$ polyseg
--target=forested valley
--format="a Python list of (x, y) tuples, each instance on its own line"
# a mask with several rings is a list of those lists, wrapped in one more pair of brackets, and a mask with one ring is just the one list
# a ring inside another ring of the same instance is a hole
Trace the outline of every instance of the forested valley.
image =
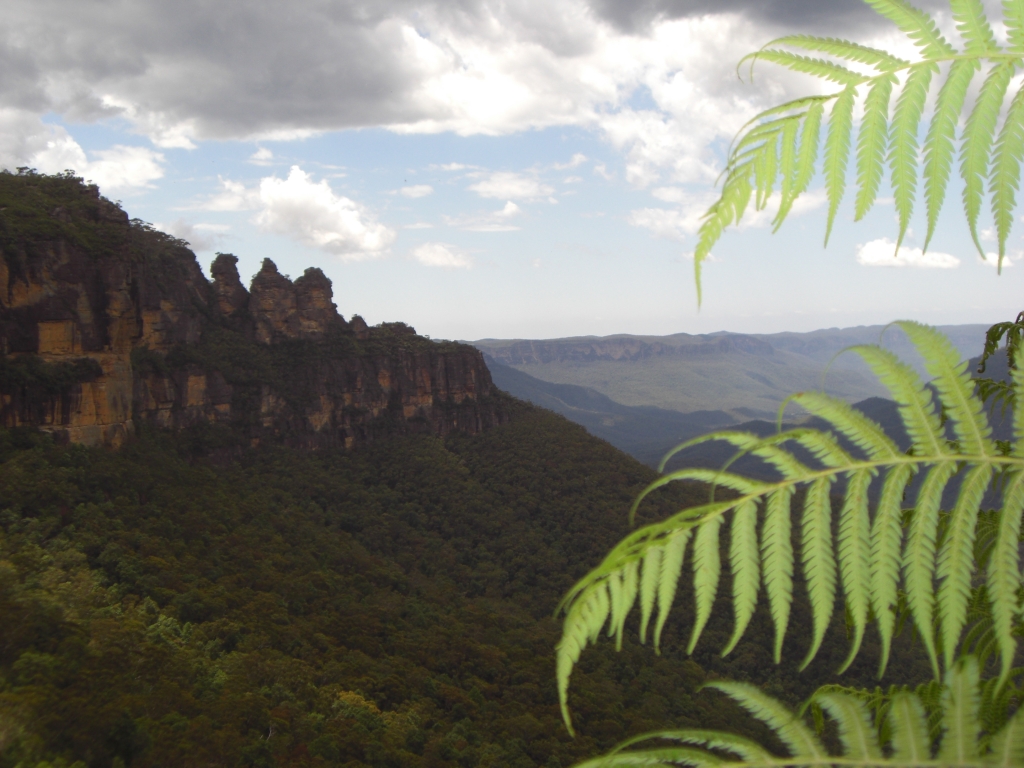
[[(628, 637), (620, 654), (609, 643), (586, 652), (571, 697), (579, 736), (569, 740), (558, 715), (551, 654), (559, 632), (551, 613), (564, 591), (627, 530), (625, 509), (654, 473), (563, 419), (530, 406), (516, 405), (513, 422), (477, 436), (395, 438), (355, 451), (309, 453), (275, 446), (242, 451), (231, 461), (210, 449), (225, 438), (208, 430), (144, 434), (120, 450), (58, 445), (29, 429), (2, 432), (0, 597), (4, 619), (0, 657), (3, 765), (169, 766), (174, 765), (563, 766), (631, 735), (670, 724), (760, 731), (720, 694), (696, 691), (710, 675), (752, 680), (793, 704), (828, 680), (847, 650), (841, 625), (830, 632), (826, 652), (803, 674), (795, 671), (799, 648), (788, 649), (781, 667), (770, 664), (770, 622), (761, 610), (755, 631), (726, 660), (717, 656), (731, 628), (727, 611), (718, 612), (694, 659), (683, 656), (690, 594), (666, 630), (662, 657)], [(647, 510), (653, 516), (706, 497), (703, 488), (670, 491)], [(902, 679), (928, 676), (907, 635), (897, 669)], [(864, 660), (851, 678), (873, 685), (873, 661)]]

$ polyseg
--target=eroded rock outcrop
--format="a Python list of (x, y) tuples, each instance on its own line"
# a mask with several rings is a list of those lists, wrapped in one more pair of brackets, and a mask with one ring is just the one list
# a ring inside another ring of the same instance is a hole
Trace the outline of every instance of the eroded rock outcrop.
[(412, 431), (444, 434), (453, 430), (477, 432), (506, 418), (480, 353), (469, 346), (425, 339), (400, 322), (371, 328), (357, 315), (348, 324), (334, 306), (332, 281), (314, 267), (292, 282), (268, 258), (246, 291), (233, 255), (220, 253), (211, 266), (212, 282), (206, 279), (186, 244), (136, 221), (74, 177), (0, 174), (0, 426), (37, 426), (76, 443), (118, 445), (141, 423), (179, 429), (202, 423), (225, 423), (254, 443), (271, 438), (309, 447), (358, 444), (382, 435)]

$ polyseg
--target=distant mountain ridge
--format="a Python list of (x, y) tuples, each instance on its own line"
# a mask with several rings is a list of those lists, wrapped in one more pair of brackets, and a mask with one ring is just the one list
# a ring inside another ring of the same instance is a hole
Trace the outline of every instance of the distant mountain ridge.
[[(742, 334), (727, 332), (698, 335), (641, 336), (622, 334), (604, 337), (577, 337), (542, 340), (509, 340), (487, 339), (470, 342), (496, 362), (546, 382), (587, 387), (626, 407), (651, 406), (675, 412), (725, 411), (735, 420), (758, 418), (774, 419), (779, 404), (791, 393), (808, 389), (823, 389), (852, 403), (887, 393), (856, 355), (839, 353), (853, 345), (881, 343), (920, 370), (920, 362), (910, 342), (897, 327), (863, 326), (843, 329), (827, 329), (806, 333)], [(941, 326), (965, 358), (979, 353), (987, 325)]]

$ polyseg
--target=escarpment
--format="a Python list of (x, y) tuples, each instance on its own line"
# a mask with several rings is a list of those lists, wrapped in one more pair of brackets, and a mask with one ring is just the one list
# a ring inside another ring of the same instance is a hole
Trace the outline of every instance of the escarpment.
[(57, 438), (92, 445), (120, 445), (141, 423), (176, 429), (205, 424), (226, 424), (252, 443), (270, 439), (306, 447), (351, 446), (383, 435), (410, 432), (478, 432), (507, 418), (480, 353), (471, 346), (425, 339), (400, 322), (370, 327), (357, 315), (347, 322), (334, 305), (332, 281), (314, 267), (292, 282), (268, 258), (247, 291), (240, 278), (235, 256), (219, 254), (211, 267), (212, 281), (207, 280), (187, 244), (133, 219), (75, 177), (1, 173), (0, 186), (0, 426), (32, 426), (53, 432)]

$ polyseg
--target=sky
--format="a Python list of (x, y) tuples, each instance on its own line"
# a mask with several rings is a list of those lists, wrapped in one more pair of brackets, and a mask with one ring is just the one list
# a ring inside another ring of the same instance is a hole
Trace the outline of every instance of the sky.
[[(751, 79), (737, 77), (737, 61), (771, 39), (795, 32), (841, 36), (913, 56), (905, 38), (858, 0), (449, 0), (445, 2), (329, 0), (218, 2), (211, 0), (5, 0), (0, 34), (0, 166), (52, 173), (73, 169), (135, 216), (190, 242), (206, 272), (216, 252), (235, 253), (244, 282), (269, 258), (293, 278), (316, 266), (332, 279), (339, 312), (375, 322), (402, 320), (434, 338), (546, 338), (580, 335), (803, 331), (914, 319), (936, 324), (993, 323), (1017, 315), (1024, 276), (1024, 224), (1018, 219), (1002, 274), (976, 255), (952, 184), (938, 234), (927, 254), (920, 251), (923, 222), (916, 217), (904, 249), (893, 259), (896, 224), (888, 193), (865, 219), (854, 224), (849, 193), (827, 250), (823, 247), (824, 199), (818, 178), (776, 235), (762, 213), (725, 234), (704, 269), (703, 306), (697, 307), (692, 258), (701, 214), (712, 200), (730, 139), (760, 109), (822, 88), (820, 84), (760, 64)], [(922, 3), (956, 39), (943, 2)], [(983, 220), (983, 235), (992, 249), (990, 219)]]

